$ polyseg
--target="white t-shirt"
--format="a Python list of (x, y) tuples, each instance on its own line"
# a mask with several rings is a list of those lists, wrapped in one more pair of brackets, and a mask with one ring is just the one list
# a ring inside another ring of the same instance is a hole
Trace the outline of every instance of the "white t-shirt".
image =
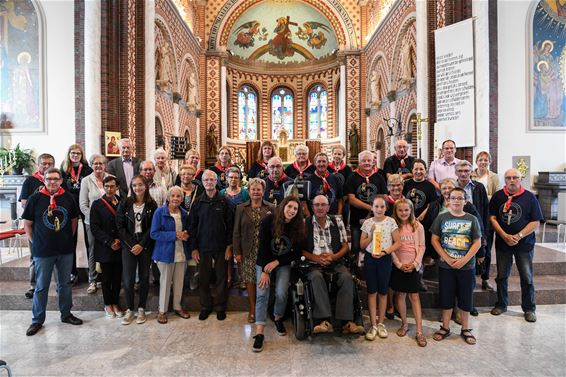
[(380, 221), (381, 222), (376, 221), (374, 217), (365, 220), (361, 228), (361, 230), (370, 236), (370, 241), (369, 245), (365, 249), (367, 252), (372, 253), (373, 247), (373, 235), (371, 229), (374, 224), (379, 224), (382, 228), (382, 238), (381, 243), (383, 251), (384, 250), (390, 247), (393, 243), (392, 232), (398, 228), (398, 227), (394, 219), (386, 216), (384, 220)]
[(142, 231), (141, 221), (143, 212), (145, 205), (145, 203), (140, 206), (139, 206), (134, 203), (133, 206), (134, 215), (135, 221), (135, 233), (141, 233)]
[[(177, 239), (175, 243), (175, 255), (174, 262), (176, 263), (181, 262), (185, 262), (186, 260), (184, 252), (183, 243), (183, 241)], [(176, 229), (177, 232), (182, 231), (182, 223), (181, 216), (180, 212), (175, 214), (171, 214), (171, 215), (175, 221)]]

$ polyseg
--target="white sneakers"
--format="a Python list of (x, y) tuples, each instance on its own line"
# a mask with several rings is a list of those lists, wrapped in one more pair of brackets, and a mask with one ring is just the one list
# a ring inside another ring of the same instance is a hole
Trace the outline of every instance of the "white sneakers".
[(145, 310), (142, 308), (138, 308), (138, 312), (136, 320), (136, 324), (142, 324), (146, 322), (146, 317)]
[(388, 333), (384, 324), (380, 323), (376, 326), (372, 326), (368, 331), (365, 336), (366, 340), (372, 341), (375, 340), (376, 336), (378, 336), (381, 338), (386, 338), (388, 337)]
[(131, 324), (134, 320), (135, 318), (133, 313), (129, 308), (122, 319), (121, 324), (123, 325), (127, 325)]

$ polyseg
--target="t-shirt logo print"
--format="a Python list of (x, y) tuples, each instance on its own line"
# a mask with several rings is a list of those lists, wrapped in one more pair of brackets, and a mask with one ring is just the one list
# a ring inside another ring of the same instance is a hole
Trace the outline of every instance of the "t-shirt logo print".
[(522, 216), (522, 209), (518, 203), (512, 202), (510, 207), (508, 211), (504, 211), (504, 204), (500, 206), (499, 211), (499, 216), (503, 221), (505, 223), (508, 225), (512, 224), (520, 220)]
[(441, 242), (442, 246), (450, 257), (457, 259), (459, 259), (465, 256), (470, 247), (472, 242), (471, 235), (472, 225), (471, 221), (465, 220), (453, 219), (442, 224), (442, 237)]
[(291, 241), (288, 237), (284, 236), (280, 237), (277, 237), (272, 239), (271, 244), (271, 249), (273, 254), (277, 256), (280, 256), (286, 254), (291, 251), (292, 246), (292, 242)]
[(43, 223), (45, 227), (56, 232), (58, 232), (66, 226), (69, 220), (69, 215), (67, 210), (62, 207), (58, 206), (54, 208), (49, 208), (44, 211), (42, 217)]
[(408, 199), (412, 201), (414, 205), (415, 209), (420, 209), (425, 204), (426, 200), (426, 195), (422, 191), (415, 188), (414, 188), (409, 191), (408, 195)]
[(358, 187), (357, 190), (356, 196), (361, 200), (367, 203), (369, 203), (373, 197), (377, 194), (378, 191), (376, 186), (372, 183), (364, 183)]

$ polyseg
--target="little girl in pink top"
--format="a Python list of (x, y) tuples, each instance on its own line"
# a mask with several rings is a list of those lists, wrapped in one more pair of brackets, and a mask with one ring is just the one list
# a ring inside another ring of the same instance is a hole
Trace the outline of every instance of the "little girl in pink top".
[(400, 199), (394, 202), (393, 217), (397, 223), (400, 239), (401, 246), (392, 253), (393, 268), (391, 274), (390, 287), (397, 292), (396, 299), (396, 306), (402, 321), (402, 325), (397, 331), (397, 335), (401, 337), (405, 336), (408, 330), (408, 326), (406, 308), (406, 297), (408, 292), (416, 324), (416, 340), (418, 345), (423, 347), (427, 344), (425, 336), (423, 335), (421, 305), (419, 295), (419, 281), (420, 279), (418, 271), (421, 265), (425, 249), (425, 235), (423, 226), (415, 219), (413, 205), (411, 201), (407, 199)]

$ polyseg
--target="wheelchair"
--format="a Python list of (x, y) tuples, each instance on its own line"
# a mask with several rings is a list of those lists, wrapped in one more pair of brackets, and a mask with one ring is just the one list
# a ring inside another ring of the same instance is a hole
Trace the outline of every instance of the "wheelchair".
[[(337, 288), (336, 283), (337, 273), (330, 269), (319, 266), (319, 265), (309, 261), (304, 256), (298, 261), (292, 262), (291, 282), (289, 295), (291, 307), (291, 312), (295, 338), (298, 340), (312, 339), (314, 327), (314, 320), (313, 316), (314, 308), (314, 301), (312, 287), (308, 278), (308, 274), (314, 266), (321, 268), (325, 279), (333, 313), (335, 312)], [(353, 266), (347, 255), (344, 259), (344, 265), (350, 269), (354, 282), (354, 292), (352, 304), (354, 308), (354, 322), (359, 325), (363, 326), (363, 309), (360, 292), (360, 281), (354, 274), (355, 269), (351, 268)]]

